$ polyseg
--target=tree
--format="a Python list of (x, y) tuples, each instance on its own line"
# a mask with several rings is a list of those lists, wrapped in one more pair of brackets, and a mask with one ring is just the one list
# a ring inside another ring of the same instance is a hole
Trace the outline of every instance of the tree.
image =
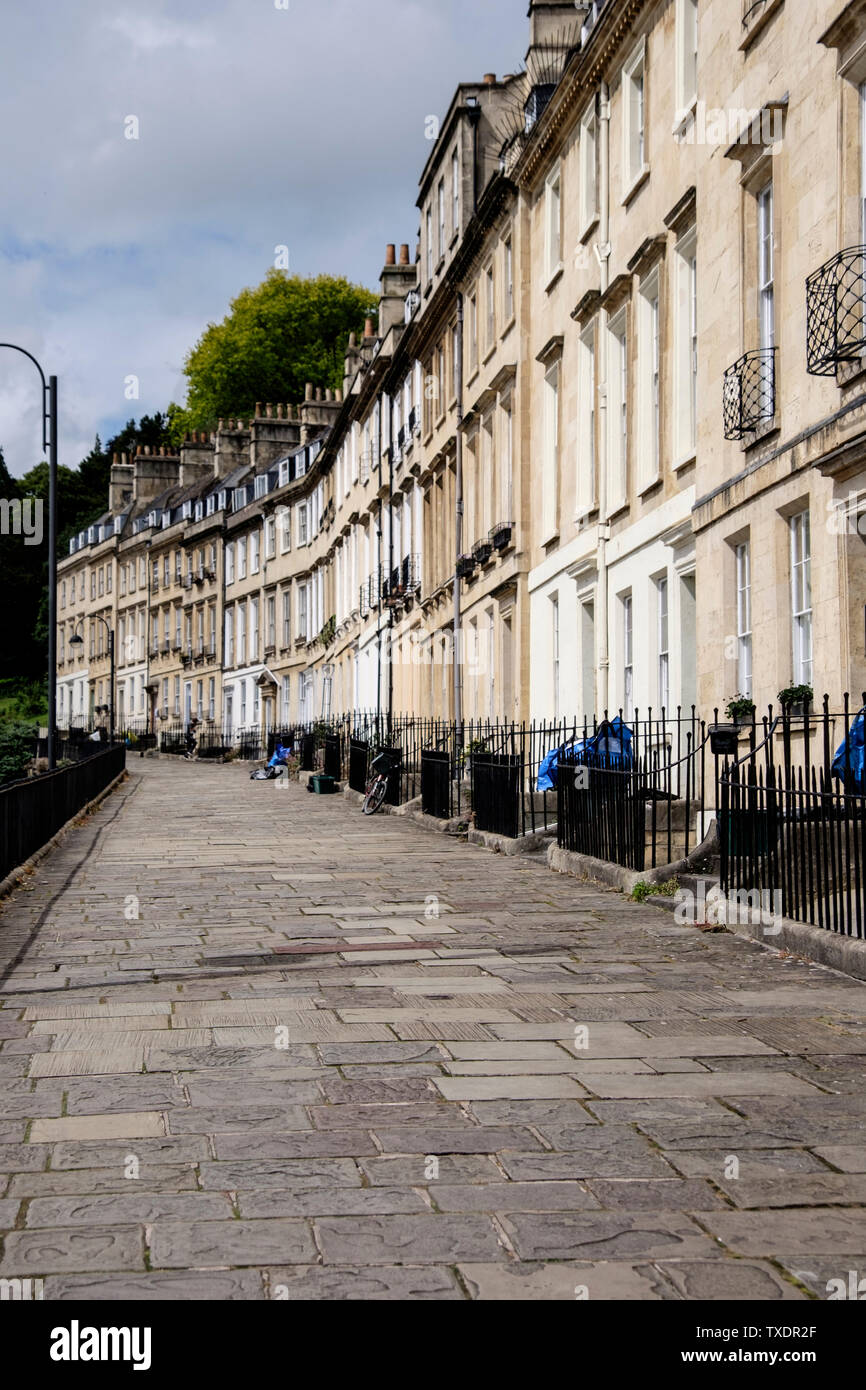
[(184, 370), (189, 384), (186, 407), (169, 406), (172, 435), (176, 443), (188, 429), (213, 429), (219, 418), (252, 415), (257, 402), (296, 403), (303, 399), (306, 382), (333, 388), (342, 387), (343, 365), (349, 332), (362, 332), (365, 315), (372, 313), (373, 293), (344, 279), (325, 276), (304, 279), (272, 268), (259, 288), (243, 290), (232, 302), (230, 312), (220, 324), (210, 324), (186, 358)]

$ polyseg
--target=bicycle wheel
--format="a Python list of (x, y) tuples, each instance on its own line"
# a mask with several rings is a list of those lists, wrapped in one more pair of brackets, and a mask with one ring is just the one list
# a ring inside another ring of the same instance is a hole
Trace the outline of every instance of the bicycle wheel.
[(363, 805), (363, 812), (366, 816), (375, 814), (384, 801), (387, 790), (386, 778), (379, 776), (367, 791)]

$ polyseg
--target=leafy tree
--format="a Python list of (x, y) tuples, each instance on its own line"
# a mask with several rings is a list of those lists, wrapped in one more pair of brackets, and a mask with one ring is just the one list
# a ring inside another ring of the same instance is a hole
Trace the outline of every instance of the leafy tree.
[(172, 436), (176, 442), (187, 430), (212, 428), (220, 417), (251, 415), (257, 402), (300, 402), (307, 382), (333, 388), (341, 387), (345, 352), (350, 331), (360, 332), (374, 302), (373, 293), (342, 278), (327, 276), (305, 278), (272, 269), (258, 288), (243, 290), (232, 302), (230, 312), (220, 324), (210, 324), (186, 358), (184, 370), (189, 383), (186, 407), (169, 406)]
[(34, 726), (22, 723), (2, 723), (0, 727), (0, 784), (15, 780), (24, 776), (28, 764), (34, 756), (36, 749), (36, 730)]

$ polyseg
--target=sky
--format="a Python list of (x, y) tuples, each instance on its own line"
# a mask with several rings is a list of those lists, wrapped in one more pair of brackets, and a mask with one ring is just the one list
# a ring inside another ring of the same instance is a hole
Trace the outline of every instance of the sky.
[[(103, 442), (126, 422), (185, 399), (183, 360), (209, 322), (220, 322), (240, 289), (260, 282), (285, 245), (292, 273), (341, 275), (376, 290), (388, 242), (415, 244), (418, 237), (417, 182), (431, 149), (428, 117), (444, 117), (457, 83), (516, 70), (528, 43), (527, 0), (136, 0), (80, 0), (71, 4), (54, 0), (0, 1), (0, 341), (21, 344), (59, 378), (59, 461), (74, 468), (100, 435)], [(38, 375), (23, 356), (0, 349), (0, 446), (12, 474), (19, 477), (42, 458)]]

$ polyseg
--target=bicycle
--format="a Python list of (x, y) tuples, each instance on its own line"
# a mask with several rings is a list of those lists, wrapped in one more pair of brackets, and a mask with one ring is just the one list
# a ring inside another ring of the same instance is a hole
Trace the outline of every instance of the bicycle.
[(374, 815), (382, 805), (387, 794), (389, 779), (399, 765), (400, 754), (383, 750), (371, 761), (370, 774), (362, 809), (364, 815)]

